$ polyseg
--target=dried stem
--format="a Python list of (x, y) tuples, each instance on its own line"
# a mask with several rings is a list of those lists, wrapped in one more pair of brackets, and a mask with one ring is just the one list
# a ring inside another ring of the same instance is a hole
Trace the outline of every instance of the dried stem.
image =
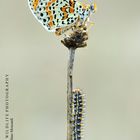
[(67, 128), (68, 126), (67, 131), (67, 140), (72, 140), (71, 123), (71, 115), (72, 113), (71, 102), (73, 87), (73, 70), (74, 60), (75, 52), (75, 48), (70, 48), (69, 51), (69, 58), (68, 62), (67, 77), (67, 126), (68, 124)]
[(75, 52), (75, 48), (70, 48), (69, 51), (69, 58), (68, 63), (67, 76), (67, 93), (71, 93), (73, 88), (73, 80), (72, 82), (73, 74), (73, 68), (74, 62)]
[[(69, 58), (68, 62), (67, 77), (67, 140), (81, 140), (81, 125), (82, 119), (78, 117), (76, 120), (72, 120), (75, 119), (75, 115), (73, 112), (75, 110), (78, 110), (73, 107), (74, 103), (73, 102), (73, 95), (80, 96), (78, 95), (82, 96), (82, 92), (78, 89), (79, 90), (73, 90), (73, 67), (74, 63), (75, 51), (77, 48), (82, 48), (86, 46), (87, 46), (86, 42), (85, 42), (88, 38), (85, 25), (81, 25), (83, 26), (76, 26), (72, 33), (71, 33), (69, 37), (65, 37), (64, 40), (60, 41), (69, 49)], [(81, 110), (82, 105), (81, 104), (77, 104), (76, 106), (78, 105), (78, 108), (81, 108), (77, 111), (76, 111), (76, 115), (79, 114), (81, 116), (83, 116), (82, 112), (77, 112), (80, 110)], [(80, 100), (77, 102), (81, 102), (80, 99), (81, 98), (77, 98)], [(81, 122), (76, 123), (78, 122), (77, 121), (77, 119)], [(74, 124), (77, 123), (77, 126)]]

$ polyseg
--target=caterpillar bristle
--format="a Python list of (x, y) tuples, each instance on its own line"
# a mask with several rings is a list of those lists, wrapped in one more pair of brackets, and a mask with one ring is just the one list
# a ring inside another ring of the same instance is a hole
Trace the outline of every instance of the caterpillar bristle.
[(85, 116), (85, 96), (80, 89), (76, 89), (74, 90), (73, 90), (71, 98), (71, 112), (72, 110), (71, 119), (71, 128), (72, 136), (72, 140), (82, 140), (83, 136), (83, 131), (84, 123), (83, 123)]

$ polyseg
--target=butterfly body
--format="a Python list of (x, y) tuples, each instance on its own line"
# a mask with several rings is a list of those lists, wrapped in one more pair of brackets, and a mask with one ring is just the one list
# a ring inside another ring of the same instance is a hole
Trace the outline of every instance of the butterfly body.
[(90, 5), (86, 5), (78, 2), (79, 1), (73, 0), (28, 0), (28, 2), (30, 9), (32, 13), (35, 17), (43, 26), (47, 31), (54, 32), (62, 30), (63, 28), (67, 28), (73, 26), (80, 16), (81, 23), (82, 22), (88, 17), (89, 17), (91, 11), (90, 9)]

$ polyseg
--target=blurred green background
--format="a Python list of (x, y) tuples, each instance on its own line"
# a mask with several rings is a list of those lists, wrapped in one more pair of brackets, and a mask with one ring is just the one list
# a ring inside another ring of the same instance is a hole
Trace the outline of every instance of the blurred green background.
[[(86, 94), (87, 100), (85, 130), (85, 140), (140, 140), (140, 0), (96, 0), (98, 8), (96, 14), (92, 18), (96, 25), (90, 30), (89, 34), (88, 47), (76, 51), (75, 65), (74, 70), (74, 87), (78, 88), (80, 87)], [(66, 75), (68, 54), (68, 50), (61, 44), (59, 39), (52, 33), (47, 32), (35, 19), (31, 13), (28, 7), (27, 1), (11, 0), (13, 1), (1, 1), (0, 16), (1, 17), (0, 24), (0, 80), (1, 86), (4, 81), (5, 72), (10, 75), (10, 110), (14, 120), (14, 140), (66, 140)], [(4, 128), (3, 130), (4, 115), (2, 110), (0, 123), (2, 140), (4, 138)], [(1, 108), (3, 111), (4, 103), (4, 95), (1, 91)], [(3, 85), (0, 89), (2, 92)]]

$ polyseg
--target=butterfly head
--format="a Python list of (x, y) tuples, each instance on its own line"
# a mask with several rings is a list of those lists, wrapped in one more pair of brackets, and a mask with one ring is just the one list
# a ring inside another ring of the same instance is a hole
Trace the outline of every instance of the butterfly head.
[(91, 13), (95, 13), (97, 9), (97, 6), (95, 2), (90, 5), (89, 6), (90, 11)]

